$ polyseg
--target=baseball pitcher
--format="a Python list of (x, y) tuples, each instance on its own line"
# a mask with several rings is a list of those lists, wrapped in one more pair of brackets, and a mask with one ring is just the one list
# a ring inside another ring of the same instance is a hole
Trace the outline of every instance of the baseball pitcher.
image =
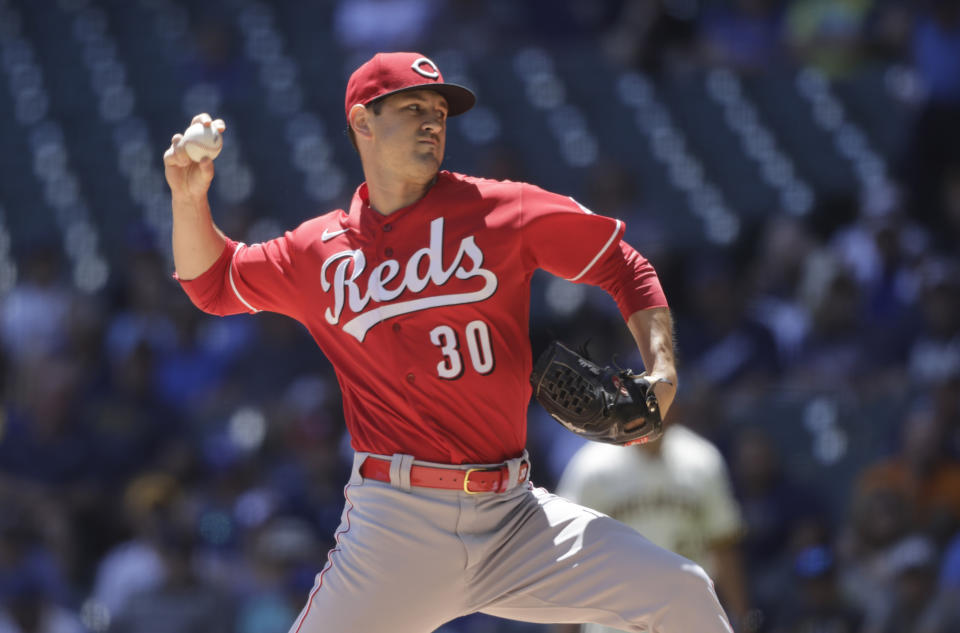
[[(652, 544), (626, 525), (533, 486), (525, 446), (527, 409), (532, 391), (558, 421), (593, 440), (624, 444), (656, 439), (676, 386), (670, 314), (657, 275), (647, 260), (622, 241), (623, 222), (592, 213), (573, 199), (523, 183), (487, 180), (441, 170), (447, 119), (471, 109), (476, 99), (469, 89), (445, 82), (436, 64), (419, 53), (378, 54), (353, 72), (346, 89), (345, 116), (366, 177), (347, 208), (315, 217), (270, 242), (246, 245), (227, 238), (212, 221), (207, 192), (215, 173), (212, 159), (190, 160), (177, 133), (164, 156), (166, 177), (172, 193), (175, 275), (198, 308), (216, 315), (273, 311), (303, 323), (336, 370), (355, 457), (335, 544), (290, 632), (426, 633), (457, 617), (476, 612), (531, 622), (600, 623), (622, 630), (679, 633), (731, 632), (711, 581), (700, 566)], [(601, 286), (615, 299), (639, 347), (647, 371), (642, 374), (604, 369), (558, 343), (533, 367), (528, 332), (530, 280), (537, 267), (571, 281)], [(191, 121), (224, 132), (224, 123), (201, 113)]]

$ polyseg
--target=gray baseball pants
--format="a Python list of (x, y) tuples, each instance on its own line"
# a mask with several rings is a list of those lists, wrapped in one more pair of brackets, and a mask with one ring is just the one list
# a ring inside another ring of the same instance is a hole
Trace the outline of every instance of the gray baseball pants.
[[(502, 493), (467, 494), (463, 491), (408, 487), (411, 458), (396, 459), (390, 483), (362, 479), (358, 469), (368, 454), (358, 452), (345, 493), (345, 506), (333, 549), (290, 633), (429, 633), (449, 621), (474, 612), (523, 621), (545, 623), (597, 623), (632, 632), (669, 633), (732, 633), (708, 575), (697, 564), (652, 544), (633, 529), (609, 517), (523, 482)], [(520, 459), (511, 461), (511, 473), (517, 472)]]

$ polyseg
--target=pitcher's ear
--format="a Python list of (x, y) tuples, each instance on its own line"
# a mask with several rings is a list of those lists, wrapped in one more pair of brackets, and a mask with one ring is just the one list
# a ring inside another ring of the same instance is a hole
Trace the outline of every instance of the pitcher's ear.
[(350, 126), (358, 137), (362, 136), (369, 139), (372, 135), (369, 124), (369, 112), (365, 106), (361, 104), (355, 104), (350, 111), (348, 122)]

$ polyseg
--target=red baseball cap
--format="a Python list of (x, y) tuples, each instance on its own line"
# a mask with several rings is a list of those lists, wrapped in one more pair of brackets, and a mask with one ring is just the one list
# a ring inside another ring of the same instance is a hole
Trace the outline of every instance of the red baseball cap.
[(378, 98), (409, 90), (426, 89), (438, 92), (446, 98), (449, 108), (448, 116), (460, 115), (470, 109), (476, 103), (476, 96), (472, 91), (460, 85), (445, 83), (437, 65), (427, 57), (415, 52), (396, 52), (394, 53), (379, 53), (362, 65), (351, 75), (346, 88), (345, 111), (348, 119), (352, 107), (357, 104), (366, 105)]

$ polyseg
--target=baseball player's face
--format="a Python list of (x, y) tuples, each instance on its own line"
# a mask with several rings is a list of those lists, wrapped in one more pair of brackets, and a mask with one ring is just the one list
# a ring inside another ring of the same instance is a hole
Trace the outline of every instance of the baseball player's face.
[(395, 95), (385, 99), (380, 115), (371, 117), (370, 125), (375, 141), (377, 158), (392, 170), (415, 179), (429, 179), (438, 171), (444, 155), (446, 124), (448, 109), (446, 100), (438, 93), (428, 90), (416, 90)]

